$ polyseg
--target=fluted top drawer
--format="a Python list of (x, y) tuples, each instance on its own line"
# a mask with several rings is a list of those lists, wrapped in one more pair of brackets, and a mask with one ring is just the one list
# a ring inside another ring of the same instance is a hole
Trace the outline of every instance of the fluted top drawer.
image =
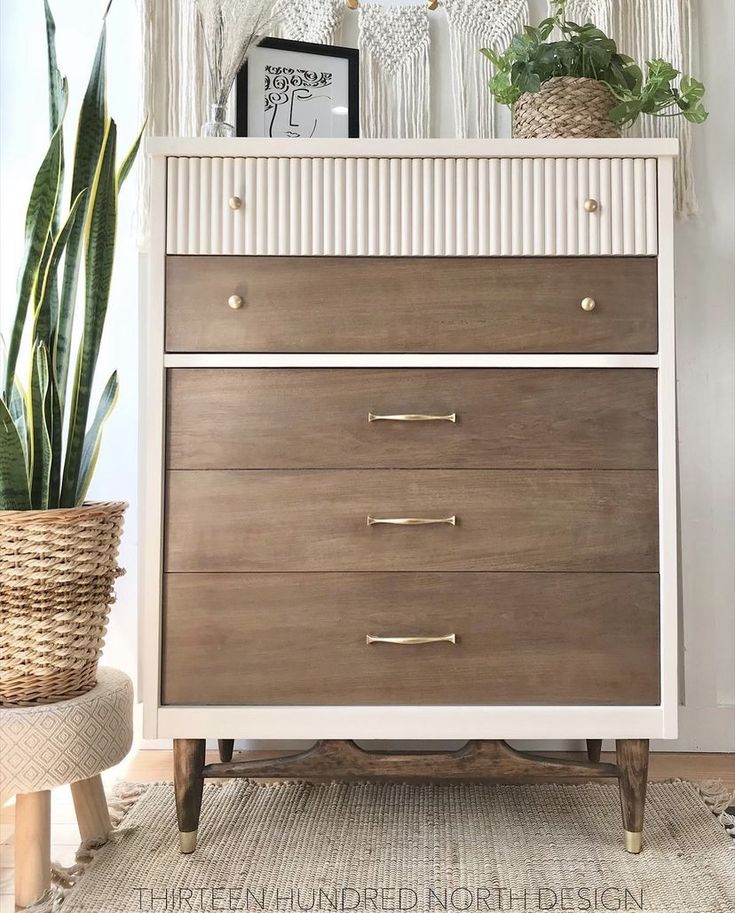
[(360, 256), (653, 255), (657, 253), (656, 158), (515, 158), (511, 157), (449, 158), (275, 157), (172, 157), (167, 160), (167, 252), (171, 254), (211, 254)]
[(171, 352), (248, 352), (649, 353), (657, 350), (657, 267), (655, 258), (582, 258), (244, 257), (168, 257), (166, 284), (166, 349)]

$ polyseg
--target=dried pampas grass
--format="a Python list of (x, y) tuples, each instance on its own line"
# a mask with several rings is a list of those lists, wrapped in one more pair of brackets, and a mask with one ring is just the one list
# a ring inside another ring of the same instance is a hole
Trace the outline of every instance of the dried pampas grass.
[(266, 32), (280, 17), (283, 0), (194, 0), (203, 34), (208, 63), (211, 104), (222, 106), (226, 104), (238, 71), (245, 61), (252, 47), (265, 36)]

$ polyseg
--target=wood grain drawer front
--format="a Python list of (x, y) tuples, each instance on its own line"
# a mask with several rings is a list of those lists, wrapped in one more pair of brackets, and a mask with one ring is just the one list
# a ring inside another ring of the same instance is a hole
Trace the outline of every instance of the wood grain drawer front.
[[(657, 252), (656, 160), (652, 158), (346, 158), (299, 157), (183, 158), (167, 159), (167, 252), (178, 254), (317, 255), (481, 255), (651, 255)], [(583, 204), (592, 197), (599, 205), (589, 213)], [(229, 203), (234, 196), (241, 202), (234, 210)]]
[[(401, 704), (546, 704), (650, 705), (659, 703), (658, 575), (638, 574), (316, 574), (175, 574), (165, 576), (163, 699), (164, 704), (216, 705)], [(457, 641), (414, 645), (366, 642), (366, 636), (441, 636), (454, 632)]]
[[(653, 471), (527, 471), (410, 470), (212, 471), (173, 471), (168, 473), (166, 570), (176, 572), (448, 570), (657, 571), (657, 474)], [(368, 519), (415, 519), (444, 521), (423, 525), (369, 524)]]
[[(461, 468), (553, 468), (656, 469), (657, 372), (641, 369), (174, 369), (168, 371), (168, 467), (175, 469)], [(424, 421), (402, 420), (402, 415), (434, 417)]]
[[(463, 258), (167, 257), (166, 346), (170, 352), (420, 352), (637, 353), (657, 351), (657, 266), (654, 258)], [(585, 297), (595, 300), (595, 310), (585, 311), (580, 305)], [(238, 309), (229, 306), (232, 295), (243, 301)]]

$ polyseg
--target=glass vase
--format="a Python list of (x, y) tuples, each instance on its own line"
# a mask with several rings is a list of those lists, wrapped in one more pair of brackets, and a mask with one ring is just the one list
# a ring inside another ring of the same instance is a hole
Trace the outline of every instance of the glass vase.
[(202, 135), (208, 137), (235, 137), (235, 127), (226, 121), (227, 111), (227, 105), (211, 104), (209, 110), (209, 119), (204, 125), (202, 129)]

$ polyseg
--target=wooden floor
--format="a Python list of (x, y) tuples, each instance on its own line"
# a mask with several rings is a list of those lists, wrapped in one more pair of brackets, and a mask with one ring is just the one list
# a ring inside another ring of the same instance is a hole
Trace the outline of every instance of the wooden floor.
[[(696, 782), (709, 779), (721, 779), (730, 789), (735, 790), (735, 754), (676, 753), (651, 753), (649, 772), (651, 781), (679, 778)], [(70, 791), (67, 786), (53, 791), (52, 800), (51, 859), (65, 866), (72, 865), (79, 838)], [(146, 750), (134, 753), (119, 766), (102, 775), (108, 789), (119, 779), (142, 783), (172, 780), (172, 755), (170, 751)], [(14, 885), (14, 809), (12, 799), (0, 812), (0, 913), (11, 913), (14, 909), (13, 897)], [(248, 752), (248, 758), (275, 756), (279, 752)], [(614, 754), (603, 753), (601, 760), (615, 763)], [(208, 753), (207, 761), (218, 761), (217, 753)], [(569, 757), (573, 755), (549, 752), (552, 756)]]

